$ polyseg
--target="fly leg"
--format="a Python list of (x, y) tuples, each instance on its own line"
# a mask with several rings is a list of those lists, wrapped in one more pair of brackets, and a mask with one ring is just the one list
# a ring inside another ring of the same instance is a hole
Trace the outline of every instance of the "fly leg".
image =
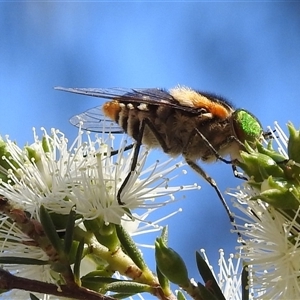
[(144, 132), (145, 126), (146, 124), (143, 120), (141, 123), (140, 129), (136, 142), (133, 155), (133, 159), (131, 165), (130, 171), (127, 175), (120, 188), (118, 191), (117, 196), (117, 200), (119, 205), (123, 205), (126, 204), (121, 201), (121, 194), (124, 189), (126, 186), (129, 180), (137, 165), (137, 162), (140, 149)]
[[(138, 157), (141, 145), (142, 145), (142, 141), (145, 128), (145, 126), (148, 126), (160, 144), (164, 152), (168, 153), (169, 149), (165, 141), (161, 135), (157, 130), (156, 128), (149, 119), (143, 119), (141, 123), (138, 136), (137, 138), (133, 155), (133, 159), (130, 170), (117, 193), (117, 200), (119, 205), (124, 205), (124, 204), (121, 200), (121, 194), (129, 180), (137, 165)], [(130, 145), (128, 146), (132, 146), (134, 145)]]
[[(213, 152), (217, 159), (227, 164), (231, 164), (232, 166), (232, 170), (235, 177), (244, 180), (248, 180), (242, 173), (237, 170), (237, 166), (236, 165), (238, 161), (237, 159), (233, 160), (227, 160), (220, 156), (218, 152), (216, 150), (212, 145), (201, 132), (199, 129), (195, 128), (195, 131), (206, 144), (212, 152)], [(235, 141), (243, 147), (244, 146), (235, 136), (231, 136), (228, 140), (228, 144), (229, 143), (233, 140)]]
[[(127, 151), (133, 148), (134, 146), (134, 144), (129, 144), (131, 145), (126, 145), (128, 146), (124, 147), (123, 151)], [(113, 156), (118, 154), (119, 152), (119, 150), (113, 150), (110, 152), (110, 156)]]
[[(195, 133), (200, 136), (200, 137), (205, 143), (208, 147), (213, 153), (217, 159), (222, 161), (223, 162), (227, 164), (232, 164), (236, 161), (228, 160), (225, 159), (221, 156), (220, 156), (216, 149), (213, 146), (201, 132), (199, 129), (195, 128), (194, 129)], [(194, 134), (192, 131), (192, 133), (188, 144), (191, 144)]]
[[(196, 135), (197, 134), (204, 138), (206, 140), (207, 144), (215, 154), (216, 154), (217, 158), (221, 157), (214, 148), (198, 129), (195, 129), (195, 130), (190, 136), (186, 145), (183, 150), (183, 156), (184, 156), (187, 163), (190, 167), (200, 175), (213, 187), (217, 194), (228, 216), (230, 221), (234, 228), (237, 232), (238, 236), (241, 237), (241, 235), (238, 230), (235, 224), (234, 225), (235, 220), (232, 213), (216, 183), (214, 179), (209, 176), (195, 161), (189, 158), (188, 150), (194, 139)], [(231, 163), (233, 162), (226, 161), (226, 163)], [(221, 160), (224, 161), (223, 157)]]
[(233, 223), (234, 219), (230, 210), (218, 187), (214, 179), (209, 176), (202, 168), (193, 161), (188, 158), (185, 158), (186, 161), (189, 166), (200, 175), (214, 188), (224, 207), (229, 217), (231, 223), (232, 221)]

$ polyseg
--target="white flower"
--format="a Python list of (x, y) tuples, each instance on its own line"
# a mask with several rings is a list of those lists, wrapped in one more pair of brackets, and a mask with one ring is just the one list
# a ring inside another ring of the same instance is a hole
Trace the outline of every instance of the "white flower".
[[(56, 282), (51, 274), (52, 272), (48, 263), (48, 257), (44, 251), (40, 248), (35, 246), (32, 240), (27, 236), (6, 216), (2, 214), (0, 217), (0, 255), (1, 259), (12, 257), (15, 263), (2, 263), (1, 267), (14, 275), (18, 276), (55, 284)], [(0, 297), (0, 299), (29, 299), (29, 292), (17, 290), (13, 290), (5, 294), (4, 298)], [(28, 259), (44, 261), (44, 265), (30, 265), (22, 264), (16, 260), (19, 258), (22, 259)]]
[[(28, 214), (29, 218), (39, 221), (41, 204), (49, 211), (62, 215), (68, 215), (73, 208), (80, 217), (77, 221), (77, 225), (82, 225), (81, 221), (99, 218), (106, 223), (122, 224), (132, 236), (143, 233), (147, 233), (159, 229), (158, 224), (160, 220), (150, 222), (146, 220), (151, 212), (175, 200), (173, 193), (191, 189), (199, 189), (197, 185), (183, 186), (170, 186), (170, 181), (177, 176), (169, 177), (182, 164), (174, 165), (171, 160), (161, 163), (157, 162), (149, 167), (144, 167), (149, 152), (142, 148), (136, 168), (121, 194), (121, 200), (125, 204), (121, 207), (117, 201), (117, 193), (130, 169), (134, 150), (124, 152), (125, 140), (118, 148), (118, 154), (110, 156), (113, 146), (113, 136), (109, 136), (106, 140), (97, 137), (93, 142), (88, 133), (86, 142), (83, 141), (83, 134), (81, 130), (72, 145), (68, 147), (68, 142), (63, 133), (53, 129), (50, 136), (43, 129), (43, 138), (39, 139), (34, 130), (34, 143), (23, 150), (7, 137), (4, 141), (6, 154), (0, 159), (0, 173), (8, 178), (0, 181), (0, 195), (8, 199), (10, 205)], [(0, 257), (30, 258), (45, 261), (49, 259), (37, 244), (27, 236), (6, 216), (2, 213), (0, 221)], [(59, 275), (52, 270), (49, 265), (25, 265), (5, 263), (1, 267), (19, 276), (56, 284)], [(88, 265), (84, 260), (81, 266), (85, 273), (93, 271), (96, 263)], [(22, 299), (28, 299), (28, 292), (9, 293)], [(123, 206), (133, 212), (130, 217), (126, 214)]]
[[(295, 210), (291, 209), (287, 210), (276, 208), (260, 200), (249, 200), (258, 193), (245, 181), (243, 188), (233, 189), (228, 193), (235, 198), (234, 203), (239, 210), (235, 218), (243, 221), (236, 224), (238, 230), (243, 237), (243, 242), (239, 247), (241, 251), (240, 257), (249, 265), (249, 270), (250, 274), (249, 283), (253, 298), (258, 299), (300, 299), (300, 207)], [(287, 138), (281, 128), (276, 123), (276, 131), (273, 135), (278, 145), (278, 149), (281, 154), (288, 159), (286, 148), (288, 144)], [(245, 223), (241, 226), (239, 223)]]
[[(44, 130), (44, 137), (40, 141), (34, 131), (35, 143), (23, 150), (7, 138), (5, 142), (13, 163), (9, 162), (7, 158), (2, 158), (10, 163), (10, 169), (6, 171), (9, 178), (8, 182), (2, 181), (0, 188), (0, 194), (20, 205), (32, 215), (36, 214), (42, 203), (48, 210), (62, 214), (68, 214), (75, 204), (77, 213), (87, 220), (100, 217), (107, 223), (119, 224), (125, 213), (124, 208), (132, 210), (139, 208), (150, 210), (164, 205), (174, 200), (173, 192), (198, 188), (194, 185), (169, 187), (169, 183), (172, 178), (168, 178), (169, 174), (183, 164), (174, 165), (171, 159), (162, 163), (157, 162), (151, 166), (145, 169), (145, 163), (149, 152), (142, 147), (137, 166), (121, 194), (122, 207), (117, 200), (117, 194), (123, 182), (130, 170), (134, 149), (124, 153), (125, 141), (121, 145), (117, 155), (109, 156), (114, 137), (110, 135), (105, 143), (99, 136), (94, 142), (88, 135), (87, 142), (83, 142), (83, 135), (82, 130), (70, 148), (68, 150), (68, 141), (61, 132), (53, 129), (50, 136)], [(157, 199), (164, 199), (159, 203)], [(166, 195), (169, 199), (165, 200)]]

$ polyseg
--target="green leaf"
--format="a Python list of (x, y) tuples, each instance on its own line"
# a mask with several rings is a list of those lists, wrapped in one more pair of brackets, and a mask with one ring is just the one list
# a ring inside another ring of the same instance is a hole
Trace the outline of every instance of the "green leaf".
[[(85, 279), (98, 277), (99, 278), (111, 278), (109, 277), (108, 277), (107, 273), (108, 273), (106, 269), (102, 269), (100, 270), (96, 270), (88, 273), (82, 277), (82, 279), (85, 278)], [(110, 275), (108, 276), (112, 276), (114, 273), (112, 272), (108, 274)]]
[(82, 258), (83, 251), (84, 247), (84, 239), (82, 239), (79, 244), (77, 250), (76, 257), (74, 265), (74, 272), (73, 270), (75, 282), (79, 283), (80, 279), (80, 266)]
[(35, 163), (41, 160), (41, 156), (39, 152), (32, 148), (28, 146), (25, 147), (25, 148), (27, 152), (28, 160), (29, 158), (30, 162), (34, 161)]
[(123, 248), (127, 254), (141, 270), (145, 270), (148, 269), (146, 264), (141, 254), (141, 252), (131, 237), (121, 225), (115, 225), (116, 229), (117, 235)]
[(186, 300), (186, 299), (183, 293), (179, 290), (177, 292), (177, 300)]
[(45, 153), (48, 153), (52, 151), (53, 149), (53, 144), (52, 146), (49, 142), (49, 139), (44, 136), (43, 135), (42, 142), (42, 147)]
[(272, 205), (273, 207), (283, 209), (297, 209), (300, 203), (299, 198), (300, 196), (298, 191), (294, 184), (288, 182), (279, 178), (274, 178), (271, 175), (263, 184), (261, 187), (265, 189), (256, 196), (251, 197), (251, 200), (255, 200), (260, 199)]
[(151, 292), (151, 287), (148, 285), (131, 281), (122, 281), (118, 282), (115, 282), (108, 284), (103, 288), (99, 291), (102, 293), (104, 293), (108, 291), (122, 293), (130, 294), (134, 294), (146, 292)]
[(73, 235), (75, 226), (75, 218), (76, 214), (74, 210), (71, 210), (68, 217), (68, 220), (65, 233), (64, 242), (64, 252), (68, 255), (71, 249), (73, 239)]
[(36, 259), (20, 257), (6, 256), (2, 257), (0, 257), (0, 263), (3, 264), (11, 264), (28, 265), (48, 265), (49, 263), (49, 261), (40, 260)]
[(31, 293), (29, 295), (31, 300), (40, 300), (38, 297)]
[(169, 281), (161, 272), (157, 266), (156, 268), (156, 272), (159, 283), (163, 290), (164, 291), (169, 291), (170, 286)]
[(137, 293), (129, 293), (131, 294), (127, 293), (114, 293), (116, 294), (112, 294), (112, 297), (116, 299), (126, 299), (135, 295)]
[[(209, 291), (204, 285), (199, 282), (198, 283), (198, 287), (199, 293), (201, 297), (200, 299), (203, 300), (220, 300), (216, 296)], [(220, 299), (224, 299), (226, 300), (223, 295), (223, 298), (220, 298)]]
[(249, 274), (248, 267), (247, 265), (243, 267), (241, 280), (242, 288), (242, 300), (249, 300)]
[(81, 279), (81, 285), (86, 288), (99, 292), (100, 289), (104, 287), (109, 283), (115, 282), (120, 280), (109, 277), (101, 276), (93, 276), (95, 277), (87, 276), (83, 276)]
[(48, 212), (43, 205), (41, 205), (40, 210), (40, 220), (44, 230), (51, 243), (56, 250), (60, 253), (63, 253), (63, 248), (62, 243), (56, 231), (56, 229)]
[(222, 292), (213, 275), (210, 268), (209, 267), (199, 252), (196, 252), (196, 260), (198, 269), (200, 274), (203, 279), (205, 284), (208, 284), (209, 282), (210, 290), (212, 290), (213, 291), (216, 298), (219, 299), (226, 300)]
[(279, 166), (275, 160), (269, 156), (265, 154), (257, 152), (252, 152), (250, 153), (243, 151), (240, 153), (242, 161), (237, 164), (248, 176), (254, 178), (255, 182), (260, 182), (269, 177), (270, 175), (276, 177), (284, 177), (284, 173), (283, 169)]

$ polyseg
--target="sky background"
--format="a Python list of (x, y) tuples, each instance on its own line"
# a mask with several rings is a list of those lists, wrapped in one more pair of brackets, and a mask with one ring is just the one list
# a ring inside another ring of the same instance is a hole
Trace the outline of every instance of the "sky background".
[[(179, 84), (219, 94), (227, 98), (237, 107), (247, 109), (257, 116), (265, 128), (277, 120), (283, 127), (291, 120), (298, 129), (300, 125), (300, 2), (280, 2), (144, 2), (53, 2), (45, 3), (40, 2), (0, 3), (0, 135), (7, 134), (20, 145), (33, 142), (32, 127), (59, 128), (72, 140), (78, 132), (68, 121), (70, 117), (87, 109), (101, 104), (101, 99), (86, 97), (55, 91), (53, 86), (78, 87), (146, 87), (156, 87), (171, 88)], [(195, 265), (195, 251), (205, 247), (213, 265), (217, 267), (218, 249), (223, 247), (227, 254), (235, 252), (236, 236), (230, 233), (228, 217), (212, 188), (187, 166), (188, 174), (177, 184), (191, 184), (196, 182), (202, 186), (201, 191), (185, 193), (187, 198), (161, 210), (163, 215), (182, 207), (183, 211), (168, 221), (170, 238), (169, 245), (181, 254), (188, 266), (191, 276), (199, 280)], [(220, 162), (210, 165), (202, 165), (209, 175), (215, 179), (223, 192), (229, 187), (237, 187), (242, 181), (233, 177), (231, 167)], [(166, 155), (159, 152), (152, 152), (149, 161), (168, 159)], [(146, 251), (146, 259), (153, 262), (153, 252)], [(152, 244), (156, 234), (147, 241)], [(152, 220), (158, 219), (153, 215)]]

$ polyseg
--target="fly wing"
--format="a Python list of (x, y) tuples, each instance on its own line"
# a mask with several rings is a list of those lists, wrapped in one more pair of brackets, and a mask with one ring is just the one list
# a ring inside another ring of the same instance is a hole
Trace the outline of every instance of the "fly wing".
[(56, 90), (64, 91), (83, 95), (102, 98), (106, 99), (117, 100), (121, 102), (136, 103), (144, 103), (152, 105), (156, 105), (172, 107), (176, 109), (182, 110), (187, 112), (195, 114), (199, 114), (199, 110), (192, 107), (182, 105), (167, 91), (163, 89), (155, 88), (140, 88), (136, 89), (116, 88), (103, 89), (95, 88), (73, 88), (55, 87)]
[(75, 126), (78, 127), (82, 128), (82, 129), (94, 132), (115, 133), (121, 133), (125, 131), (116, 123), (107, 117), (102, 113), (102, 108), (103, 107), (99, 106), (97, 107), (91, 108), (84, 112), (74, 116), (70, 119), (70, 123)]

